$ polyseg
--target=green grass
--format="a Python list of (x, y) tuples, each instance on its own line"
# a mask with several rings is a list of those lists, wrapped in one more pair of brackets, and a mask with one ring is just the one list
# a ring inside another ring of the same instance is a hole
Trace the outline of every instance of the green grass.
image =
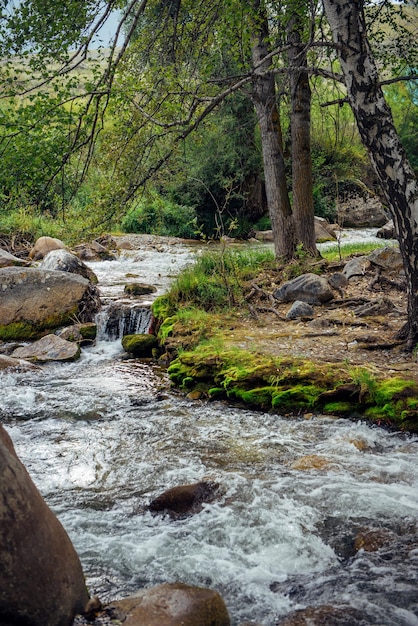
[(388, 242), (387, 240), (382, 240), (378, 242), (345, 243), (340, 246), (339, 247), (337, 242), (331, 243), (325, 247), (320, 249), (320, 253), (323, 258), (329, 261), (335, 261), (354, 255), (366, 255), (378, 248), (386, 247), (389, 245), (397, 245)]

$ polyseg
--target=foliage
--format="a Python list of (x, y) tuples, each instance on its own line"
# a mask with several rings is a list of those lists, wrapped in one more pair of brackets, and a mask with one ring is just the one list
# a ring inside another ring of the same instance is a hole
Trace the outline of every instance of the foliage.
[(135, 204), (122, 220), (121, 225), (122, 229), (126, 232), (141, 233), (146, 233), (184, 238), (195, 238), (198, 236), (197, 219), (195, 212), (190, 206), (178, 205), (155, 194), (149, 200), (144, 199)]
[[(171, 315), (180, 308), (198, 307), (206, 311), (221, 311), (242, 302), (245, 283), (263, 266), (272, 266), (274, 262), (273, 254), (270, 250), (238, 251), (223, 250), (221, 245), (221, 250), (203, 253), (197, 260), (192, 267), (185, 269), (176, 279), (163, 299), (165, 311)], [(157, 298), (157, 303), (154, 307), (154, 314), (161, 305)]]

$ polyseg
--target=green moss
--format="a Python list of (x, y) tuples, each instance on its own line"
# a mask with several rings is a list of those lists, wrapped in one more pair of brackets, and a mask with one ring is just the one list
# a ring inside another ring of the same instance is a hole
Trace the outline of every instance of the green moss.
[(161, 324), (158, 331), (158, 339), (163, 343), (171, 334), (172, 336), (174, 326), (178, 319), (176, 315), (165, 318)]
[(246, 404), (265, 410), (270, 409), (272, 404), (272, 396), (274, 389), (273, 387), (268, 387), (256, 388), (248, 390), (243, 390), (238, 387), (234, 387), (227, 392), (227, 397), (242, 401)]
[(213, 387), (208, 390), (208, 394), (209, 398), (214, 399), (221, 398), (225, 397), (225, 390), (222, 388), (217, 387)]
[(153, 349), (158, 345), (158, 341), (154, 334), (136, 334), (134, 335), (125, 335), (122, 339), (122, 346), (125, 351), (133, 355), (134, 357), (143, 358), (151, 357)]
[(277, 390), (273, 393), (272, 404), (273, 408), (277, 409), (284, 408), (290, 409), (297, 408), (314, 408), (320, 394), (325, 390), (314, 385), (308, 385), (298, 384), (289, 389)]
[(389, 402), (401, 397), (405, 398), (414, 394), (415, 398), (418, 394), (418, 385), (414, 381), (402, 379), (397, 377), (386, 379), (377, 383), (375, 391), (375, 401), (378, 406), (382, 406)]
[(97, 332), (97, 325), (94, 323), (88, 323), (84, 324), (79, 324), (78, 327), (81, 335), (84, 340), (93, 340), (96, 338)]
[(354, 408), (352, 404), (348, 402), (333, 402), (325, 404), (322, 410), (323, 414), (333, 415), (350, 416), (355, 413)]
[(0, 340), (7, 341), (11, 341), (29, 339), (34, 339), (39, 337), (39, 333), (38, 329), (28, 322), (14, 322), (7, 325), (0, 325)]

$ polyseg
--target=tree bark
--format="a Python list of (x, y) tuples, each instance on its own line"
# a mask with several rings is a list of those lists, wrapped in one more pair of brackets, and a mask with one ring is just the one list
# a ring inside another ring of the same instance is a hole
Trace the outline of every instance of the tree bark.
[(297, 242), (302, 244), (305, 250), (314, 256), (318, 254), (316, 244), (314, 220), (313, 190), (310, 133), (311, 127), (310, 113), (311, 105), (311, 93), (307, 68), (307, 56), (301, 40), (301, 34), (302, 22), (299, 11), (303, 11), (303, 5), (293, 9), (287, 28), (288, 34), (288, 42), (291, 46), (288, 53), (290, 80), (291, 110), (292, 177), (292, 186), (293, 198), (292, 207), (295, 225)]
[(363, 143), (367, 149), (396, 226), (406, 276), (408, 301), (407, 348), (412, 350), (418, 341), (418, 182), (397, 134), (390, 111), (379, 83), (377, 67), (368, 41), (362, 0), (322, 0), (337, 48), (348, 94), (348, 99), (356, 120)]
[(254, 78), (252, 84), (252, 97), (260, 130), (267, 202), (272, 228), (276, 258), (281, 257), (287, 259), (293, 258), (296, 250), (294, 222), (287, 188), (280, 121), (276, 101), (276, 92), (273, 74), (269, 70), (272, 61), (266, 58), (268, 51), (267, 41), (268, 35), (268, 29), (267, 20), (260, 2), (256, 0), (254, 6), (258, 13), (252, 47), (252, 60), (254, 68)]

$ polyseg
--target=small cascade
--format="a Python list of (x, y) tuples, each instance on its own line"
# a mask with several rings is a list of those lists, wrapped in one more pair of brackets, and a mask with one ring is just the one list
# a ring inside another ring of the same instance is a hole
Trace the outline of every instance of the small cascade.
[(151, 308), (143, 305), (128, 303), (121, 301), (117, 301), (112, 303), (107, 307), (102, 310), (98, 325), (100, 338), (107, 340), (116, 340), (126, 335), (147, 333), (150, 329), (152, 318)]

